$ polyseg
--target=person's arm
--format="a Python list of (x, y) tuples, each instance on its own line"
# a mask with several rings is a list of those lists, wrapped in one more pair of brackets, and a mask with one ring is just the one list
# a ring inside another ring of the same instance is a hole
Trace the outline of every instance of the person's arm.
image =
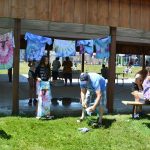
[(70, 60), (71, 64), (71, 68), (73, 65), (72, 60), (71, 62)]
[(132, 85), (132, 90), (131, 94), (134, 96), (135, 100), (139, 100), (141, 96), (140, 97), (141, 92), (139, 92), (138, 84), (137, 84), (133, 82)]
[(85, 98), (86, 92), (87, 90), (83, 88), (82, 88), (80, 93), (81, 97), (81, 102), (83, 107), (87, 108), (87, 103), (86, 105)]
[(134, 91), (130, 93), (136, 98), (134, 99), (139, 99), (140, 98), (139, 95), (139, 91)]
[(59, 69), (61, 66), (61, 64), (59, 60)]
[(51, 70), (49, 65), (48, 67), (48, 78), (50, 79), (48, 79), (50, 82), (51, 74)]

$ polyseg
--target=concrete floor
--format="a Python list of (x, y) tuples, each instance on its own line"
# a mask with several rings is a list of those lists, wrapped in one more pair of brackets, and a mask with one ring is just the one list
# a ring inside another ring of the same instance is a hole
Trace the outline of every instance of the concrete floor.
[[(80, 95), (80, 90), (79, 85), (77, 80), (73, 80), (73, 86), (53, 86), (51, 87), (52, 93), (52, 97), (57, 99), (58, 104), (56, 105), (52, 104), (51, 107), (51, 111), (53, 115), (58, 116), (74, 116), (72, 115), (79, 116), (81, 113), (81, 104), (79, 103)], [(119, 83), (115, 85), (114, 108), (114, 112), (117, 113), (130, 113), (132, 109), (132, 107), (123, 105), (121, 102), (123, 100), (134, 100), (130, 93), (131, 91), (131, 86), (132, 80), (130, 79), (126, 79), (124, 85), (122, 85), (122, 81), (120, 80), (119, 79)], [(9, 114), (11, 114), (12, 110), (12, 83), (9, 83), (8, 80), (7, 75), (0, 75), (0, 113)], [(35, 106), (28, 106), (28, 85), (26, 75), (21, 75), (19, 81), (20, 81), (19, 88), (19, 107), (20, 113), (26, 114), (29, 113), (34, 114), (35, 112)], [(72, 98), (72, 102), (68, 105), (63, 105), (61, 99), (64, 98), (69, 98), (67, 97)], [(148, 111), (149, 107), (144, 107), (144, 111)]]

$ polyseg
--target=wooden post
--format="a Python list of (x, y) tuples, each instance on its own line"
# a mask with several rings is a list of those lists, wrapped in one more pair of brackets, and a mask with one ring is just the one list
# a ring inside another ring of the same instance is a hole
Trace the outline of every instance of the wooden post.
[(142, 69), (145, 69), (146, 68), (145, 59), (145, 55), (143, 53), (142, 58)]
[(84, 72), (84, 52), (82, 55), (82, 62), (81, 67), (81, 71)]
[(8, 74), (9, 82), (12, 82), (12, 68), (9, 68), (8, 70)]
[(47, 56), (50, 63), (50, 50), (48, 48), (47, 52)]
[(13, 100), (12, 113), (13, 115), (17, 115), (19, 112), (19, 68), (20, 56), (19, 58), (20, 54), (20, 41), (21, 25), (21, 20), (19, 19), (14, 19), (14, 35), (15, 43), (15, 47), (13, 55), (13, 68), (14, 66), (13, 73)]
[(110, 35), (112, 39), (112, 40), (110, 48), (109, 66), (108, 69), (109, 69), (108, 72), (108, 77), (107, 92), (107, 104), (108, 112), (111, 113), (113, 112), (113, 103), (115, 88), (115, 73), (116, 57), (116, 27), (110, 27)]

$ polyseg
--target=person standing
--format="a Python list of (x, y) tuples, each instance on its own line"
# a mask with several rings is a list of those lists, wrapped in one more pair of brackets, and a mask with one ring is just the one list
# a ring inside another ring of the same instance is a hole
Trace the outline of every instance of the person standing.
[(29, 61), (28, 65), (29, 67), (28, 76), (29, 90), (29, 102), (28, 103), (31, 107), (32, 103), (32, 99), (33, 99), (33, 103), (35, 106), (37, 102), (36, 97), (36, 88), (35, 73), (35, 61)]
[(102, 66), (101, 72), (102, 76), (106, 79), (108, 79), (108, 69), (105, 65), (104, 63)]
[(43, 56), (41, 59), (39, 66), (37, 67), (35, 73), (35, 77), (37, 80), (37, 88), (38, 102), (37, 117), (38, 119), (42, 117), (47, 117), (45, 118), (49, 119), (51, 118), (50, 113), (50, 106), (52, 97), (51, 94), (50, 81), (49, 83), (50, 75), (50, 68), (49, 61), (47, 56)]
[(71, 80), (70, 81), (70, 85), (72, 85), (72, 65), (73, 67), (72, 61), (70, 61), (69, 57), (64, 58), (67, 59), (63, 62), (62, 67), (63, 65), (63, 75), (65, 79), (65, 85), (67, 85), (67, 79)]
[[(93, 112), (96, 110), (98, 115), (98, 123), (97, 123), (99, 127), (102, 125), (102, 120), (104, 108), (105, 105), (106, 107), (106, 82), (104, 78), (98, 74), (96, 73), (81, 73), (80, 78), (80, 83), (81, 93), (80, 91), (81, 96), (82, 110), (82, 114), (79, 121), (82, 121), (85, 117), (85, 110), (87, 110), (92, 113)], [(93, 100), (94, 102), (94, 103), (91, 107), (90, 105)]]
[(48, 81), (50, 78), (50, 68), (49, 61), (47, 56), (43, 56), (41, 59), (41, 60), (35, 71), (35, 76), (37, 80), (42, 81)]
[(61, 66), (61, 64), (59, 60), (59, 57), (55, 57), (57, 58), (53, 61), (52, 66), (52, 72), (53, 82), (55, 83), (59, 75), (59, 71), (58, 71)]

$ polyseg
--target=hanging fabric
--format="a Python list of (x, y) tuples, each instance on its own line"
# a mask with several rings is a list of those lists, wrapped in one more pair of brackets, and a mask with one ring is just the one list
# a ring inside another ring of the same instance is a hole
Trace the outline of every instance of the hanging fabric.
[(53, 50), (55, 51), (56, 55), (56, 57), (64, 57), (75, 56), (76, 55), (75, 42), (76, 41), (64, 40), (54, 39)]
[(95, 38), (94, 43), (96, 50), (96, 58), (100, 59), (107, 58), (108, 58), (110, 54), (109, 53), (110, 45), (111, 41), (111, 37), (109, 36), (105, 38), (96, 39)]
[(0, 69), (8, 69), (13, 67), (13, 59), (14, 43), (14, 37), (12, 32), (10, 32), (3, 35), (0, 35)]
[(80, 40), (78, 41), (77, 42), (77, 46), (81, 47), (80, 48), (80, 54), (87, 53), (91, 55), (92, 57), (93, 53), (93, 40)]
[(45, 53), (44, 54), (45, 50), (45, 46), (47, 42), (48, 45), (51, 45), (52, 43), (52, 39), (50, 38), (44, 37), (30, 33), (27, 32), (25, 35), (25, 40), (27, 40), (26, 54), (26, 58), (27, 62), (29, 60), (33, 60), (40, 61), (42, 57)]
[(37, 87), (38, 103), (37, 112), (37, 116), (38, 118), (45, 117), (49, 116), (50, 114), (50, 108), (52, 96), (51, 91), (50, 82), (48, 81), (37, 81), (36, 85)]

